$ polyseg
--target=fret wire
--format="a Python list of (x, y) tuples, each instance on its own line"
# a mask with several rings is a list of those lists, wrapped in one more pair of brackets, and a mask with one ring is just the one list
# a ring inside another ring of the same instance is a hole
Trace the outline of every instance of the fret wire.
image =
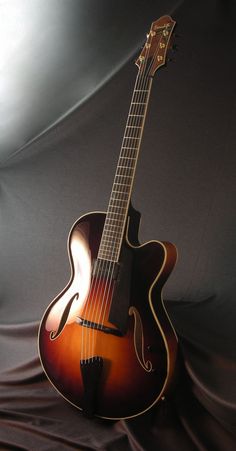
[[(118, 196), (120, 197), (111, 198), (111, 202), (114, 204), (117, 204), (115, 203), (120, 204), (122, 202), (127, 202), (128, 200), (129, 195), (127, 198), (128, 199), (123, 199), (122, 196)], [(112, 206), (110, 207), (114, 207), (116, 205), (111, 205), (110, 203), (108, 204)], [(129, 193), (124, 193), (127, 194)]]
[(106, 244), (103, 246), (101, 243), (101, 252), (106, 253), (104, 252), (108, 253), (109, 251), (110, 255), (110, 256), (114, 256), (115, 253), (119, 250), (119, 246), (117, 242), (117, 248), (114, 249), (114, 252), (110, 252), (112, 251), (112, 243), (111, 245), (111, 246), (110, 246)]
[(113, 256), (111, 250), (105, 249), (104, 250), (102, 256), (103, 259), (104, 257), (104, 260), (114, 262), (118, 262), (119, 254), (118, 249), (114, 255)]
[[(142, 131), (142, 120), (140, 118), (136, 118), (135, 120), (135, 124), (136, 126), (140, 126), (140, 130), (139, 132), (141, 135)], [(128, 121), (127, 126), (132, 126), (134, 124), (134, 120), (133, 118), (129, 118), (129, 123)], [(127, 127), (126, 128), (127, 130)]]
[(119, 177), (126, 177), (124, 176), (130, 177), (132, 178), (134, 173), (134, 169), (136, 168), (132, 167), (120, 167), (122, 168), (118, 168), (119, 172), (120, 173), (116, 173), (116, 176)]
[[(114, 240), (114, 237), (109, 237), (107, 234), (107, 239), (108, 239), (111, 241), (109, 242), (113, 244)], [(121, 239), (121, 236), (119, 236), (119, 243)], [(103, 243), (103, 239), (102, 242), (100, 245), (101, 247)]]
[[(127, 199), (127, 201), (130, 193), (130, 188), (128, 189), (127, 187), (125, 192), (124, 190), (123, 193), (124, 194), (128, 195)], [(112, 191), (113, 193), (113, 190)]]
[[(121, 222), (109, 222), (106, 221), (104, 225), (104, 232), (106, 231), (111, 232), (115, 234), (118, 232), (120, 232), (122, 230), (122, 226)], [(111, 219), (109, 220), (111, 221)], [(123, 219), (124, 221), (124, 218)]]
[[(110, 241), (111, 242), (112, 242), (116, 239), (120, 241), (122, 237), (122, 228), (120, 228), (120, 229), (116, 231), (112, 230), (108, 230), (104, 231), (104, 239), (106, 239)], [(102, 246), (102, 243), (101, 244)]]
[[(104, 247), (102, 242), (100, 245), (101, 251), (105, 251), (103, 250), (108, 251), (105, 249), (112, 249), (113, 246), (113, 241), (114, 240), (110, 241), (110, 245), (106, 244), (104, 244)], [(113, 250), (115, 251), (110, 253), (113, 254), (117, 251), (119, 246), (117, 244), (117, 250), (115, 247)], [(103, 246), (104, 249), (102, 249)]]
[(115, 255), (112, 255), (111, 251), (107, 250), (104, 250), (101, 255), (101, 257), (100, 256), (99, 254), (99, 258), (102, 258), (107, 261), (116, 262), (118, 262), (119, 254), (118, 250)]
[[(107, 232), (114, 232), (114, 237), (113, 235), (112, 240), (110, 236), (110, 241), (112, 241), (113, 242), (116, 238), (118, 232), (121, 232), (122, 228), (123, 227), (116, 225), (118, 224), (107, 224), (107, 229), (108, 230), (104, 230), (105, 234)], [(109, 229), (108, 227), (112, 227), (112, 229)], [(119, 238), (120, 240), (120, 237)], [(102, 246), (102, 243), (101, 244)]]
[[(123, 166), (121, 165), (117, 166), (115, 177), (133, 177), (134, 173), (135, 166), (131, 164), (132, 165), (126, 166), (128, 165)], [(119, 170), (119, 174), (118, 172)]]
[(102, 254), (99, 254), (99, 258), (104, 258), (104, 260), (109, 261), (114, 261), (112, 262), (118, 261), (119, 252), (119, 248), (115, 251), (117, 252), (112, 253), (111, 249), (107, 248), (109, 249), (105, 249), (101, 250)]
[(134, 114), (143, 114), (145, 111), (145, 105), (147, 104), (137, 104), (139, 103), (135, 104), (136, 103), (132, 104), (131, 105), (131, 110), (129, 115)]
[(108, 220), (109, 221), (117, 223), (121, 223), (124, 222), (120, 219), (107, 218), (106, 221), (106, 222), (109, 226)]
[[(107, 216), (106, 221), (105, 219), (104, 228), (105, 226), (105, 225), (109, 225), (107, 221), (111, 221), (113, 217), (113, 212), (111, 212), (111, 214)], [(124, 219), (125, 214), (123, 212), (120, 219), (122, 222)], [(115, 216), (114, 219), (115, 221)]]
[[(106, 238), (105, 241), (107, 241), (108, 244), (105, 244), (106, 247), (111, 246), (113, 246), (111, 245), (115, 242), (114, 241), (113, 239), (111, 244), (111, 240), (108, 238)], [(120, 239), (115, 240), (118, 242), (119, 240)], [(103, 246), (103, 243), (100, 245)], [(117, 244), (119, 243), (114, 243)]]
[(123, 199), (111, 199), (111, 202), (115, 202), (115, 203), (119, 202), (123, 202), (127, 203), (127, 199), (121, 200)]
[[(123, 197), (123, 193), (122, 192), (122, 196), (116, 197), (112, 197), (113, 202), (119, 201), (126, 202), (128, 201), (129, 195), (127, 198)], [(129, 193), (124, 193), (127, 194)]]
[[(114, 237), (115, 236), (122, 231), (122, 227), (119, 227), (116, 225), (117, 226), (113, 225), (109, 225), (111, 224), (107, 225), (106, 228), (104, 225), (104, 233), (107, 234), (105, 233), (109, 232), (114, 234), (112, 238), (111, 236), (111, 241), (113, 241)], [(102, 245), (102, 241), (101, 244), (99, 245)]]
[(124, 217), (124, 214), (122, 213), (117, 213), (113, 211), (112, 212), (108, 212), (106, 216), (107, 217), (111, 214), (120, 216)]
[[(130, 191), (130, 184), (128, 189), (128, 187), (124, 188), (121, 188), (120, 192), (122, 190), (123, 195), (124, 194), (128, 194), (129, 197)], [(111, 193), (111, 195), (113, 191), (116, 191), (113, 189)]]
[(124, 177), (127, 178), (133, 178), (133, 177), (128, 175), (116, 174), (115, 178), (121, 177), (124, 178)]
[[(111, 195), (116, 194), (114, 193), (122, 194), (122, 196), (127, 195), (128, 196), (126, 200), (128, 200), (129, 195), (130, 194), (125, 192), (119, 191), (114, 192), (116, 191), (112, 191)], [(119, 199), (119, 197), (114, 197), (114, 199)]]
[[(118, 219), (120, 218), (112, 218), (112, 216), (108, 217), (107, 216), (105, 223), (106, 225), (110, 225), (110, 220), (112, 223), (114, 222), (116, 223), (119, 228), (118, 224), (120, 224), (123, 220), (125, 218)], [(113, 225), (115, 224), (111, 224)]]
[[(105, 250), (105, 252), (110, 251), (108, 250), (113, 249), (112, 245), (101, 245), (101, 251)], [(116, 250), (115, 248), (113, 253), (117, 252), (119, 250), (119, 246), (118, 245)]]
[[(114, 208), (114, 206), (110, 205), (109, 208), (111, 215), (110, 213), (108, 221), (111, 217), (112, 218), (113, 211), (112, 213), (111, 208)], [(125, 213), (126, 212), (121, 213), (123, 214), (123, 218), (124, 220)], [(121, 208), (125, 210), (125, 207), (119, 207), (117, 208)], [(106, 220), (105, 223), (106, 225)]]
[[(125, 164), (118, 164), (117, 169), (118, 171), (121, 167), (122, 171), (123, 169), (128, 170), (126, 169), (130, 170), (134, 170), (135, 166), (135, 163), (133, 162), (128, 162)], [(122, 163), (120, 160), (119, 163)]]
[(120, 177), (124, 176), (122, 177), (132, 177), (132, 175), (129, 175), (125, 173), (128, 172), (130, 174), (134, 169), (134, 167), (121, 167), (121, 169), (119, 168), (117, 169), (121, 172), (120, 173), (116, 172), (116, 176)]
[[(117, 205), (115, 200), (115, 205), (113, 205), (109, 203), (109, 209), (111, 213), (113, 213), (111, 209), (115, 209), (124, 210), (124, 214), (125, 213), (126, 207), (121, 205)], [(128, 198), (126, 201), (127, 204), (128, 200)]]
[[(112, 253), (112, 249), (108, 248), (101, 249), (101, 253), (102, 252), (105, 257), (105, 254), (108, 258), (117, 259), (117, 258), (119, 255), (119, 247), (113, 252)], [(100, 258), (100, 255), (99, 256)]]
[(127, 168), (127, 169), (126, 173), (127, 172), (131, 175), (127, 175), (121, 172), (125, 170), (123, 168), (122, 170), (121, 168), (120, 173), (116, 173), (115, 179), (116, 178), (120, 177), (123, 178), (121, 177), (129, 178), (133, 178), (133, 173), (132, 169), (134, 168)]
[(138, 105), (140, 106), (133, 104), (131, 108), (131, 110), (129, 116), (136, 115), (144, 115), (145, 110), (145, 106), (143, 105)]
[[(144, 111), (140, 111), (140, 107), (133, 107), (128, 116), (126, 125), (128, 125), (128, 123), (130, 120), (139, 122), (138, 123), (138, 125), (143, 125), (143, 118), (145, 114), (142, 113), (145, 113), (145, 109), (144, 107)], [(137, 118), (138, 119), (133, 119), (133, 117)]]
[(111, 226), (112, 229), (109, 231), (113, 233), (114, 232), (113, 228), (115, 228), (118, 230), (121, 228), (118, 221), (118, 223), (114, 222), (116, 223), (109, 223), (107, 222), (112, 220), (110, 219), (109, 219), (105, 221), (104, 228), (105, 229), (107, 228), (108, 230)]
[[(136, 160), (136, 158), (134, 157), (122, 157), (122, 160), (120, 158), (119, 162), (121, 166), (123, 166), (121, 165), (127, 166), (131, 168), (135, 168)], [(123, 160), (124, 158), (125, 160), (124, 162)]]
[(112, 191), (115, 191), (116, 187), (114, 185), (119, 185), (120, 187), (119, 189), (123, 191), (123, 193), (124, 193), (129, 195), (130, 191), (130, 189), (131, 185), (123, 185), (118, 183), (114, 183), (113, 185), (113, 187)]
[[(116, 177), (123, 177), (132, 178), (133, 176), (133, 174), (134, 168), (128, 168), (124, 169), (119, 169), (119, 173), (116, 173)], [(129, 174), (125, 174), (125, 172), (127, 173)]]
[[(144, 102), (132, 102), (131, 105), (130, 110), (134, 109), (135, 108), (143, 108), (143, 110), (146, 106), (146, 103)], [(140, 100), (138, 99), (140, 98), (136, 99), (134, 100)]]
[[(107, 240), (106, 238), (107, 243), (104, 243), (104, 247), (112, 247), (112, 246), (114, 242), (114, 241), (113, 239), (111, 243), (111, 240), (107, 238)], [(100, 245), (103, 246), (103, 243)], [(115, 244), (119, 244), (117, 243), (119, 242), (115, 243)], [(117, 239), (116, 241), (118, 241)]]
[(113, 260), (110, 256), (110, 259), (108, 255), (108, 258), (105, 254), (105, 256), (100, 255), (100, 254), (99, 252), (99, 256), (98, 258), (104, 261), (117, 262), (118, 260), (118, 255), (116, 259), (113, 258)]
[(111, 213), (117, 213), (112, 211), (111, 212), (111, 208), (116, 208), (118, 210), (126, 210), (126, 208), (124, 207), (118, 207), (118, 204), (117, 207), (114, 207), (114, 205), (110, 205), (110, 209)]
[[(120, 248), (116, 249), (113, 253), (111, 249), (105, 249), (101, 250), (101, 251), (103, 255), (103, 256), (107, 256), (107, 259), (113, 259), (113, 261), (118, 261), (119, 253), (119, 249)], [(99, 256), (100, 258), (100, 255)]]
[(131, 166), (132, 167), (128, 166), (122, 165), (118, 165), (117, 168), (122, 168), (131, 169), (135, 169)]
[[(118, 230), (120, 227), (119, 223), (109, 223), (106, 221), (105, 221), (104, 225), (104, 229), (105, 227), (109, 228), (111, 225), (113, 228), (115, 225)], [(125, 216), (124, 214), (122, 220), (124, 221)], [(112, 218), (112, 216), (111, 214), (108, 220)], [(111, 232), (114, 232), (114, 230), (111, 230)]]
[[(144, 119), (146, 115), (146, 108), (148, 103), (151, 84), (151, 79), (146, 82), (144, 86), (150, 89), (134, 89), (122, 144), (117, 168), (113, 184), (101, 241), (98, 254), (99, 259), (114, 262), (118, 261), (124, 230), (125, 222), (128, 211), (128, 207), (136, 165), (142, 133), (144, 123)], [(140, 74), (138, 74), (137, 83), (140, 83)], [(128, 181), (129, 178), (129, 183), (122, 183)], [(130, 136), (132, 134), (135, 136)]]
[(118, 255), (116, 258), (112, 258), (108, 256), (102, 255), (101, 257), (99, 256), (100, 259), (106, 262), (109, 262), (114, 263), (118, 262)]
[[(114, 241), (118, 241), (116, 242), (120, 241), (120, 236), (114, 237), (115, 236), (111, 237), (110, 235), (106, 235), (105, 237), (104, 235), (104, 239), (103, 241), (105, 240), (106, 241), (110, 243), (113, 243)], [(101, 243), (101, 247), (102, 245), (104, 243)]]
[[(110, 242), (112, 242), (116, 239), (118, 239), (120, 242), (122, 231), (122, 227), (119, 227), (117, 230), (111, 229), (104, 230), (104, 238), (106, 238), (110, 240)], [(101, 244), (102, 246), (102, 243)]]
[[(133, 130), (133, 131), (129, 128), (129, 130), (126, 130), (126, 136), (125, 134), (124, 139), (128, 138), (131, 139), (140, 139), (140, 134), (142, 133), (137, 130)], [(130, 136), (130, 132), (131, 133), (133, 132), (134, 136)], [(131, 143), (134, 144), (138, 144), (136, 143)]]
[[(126, 206), (121, 204), (121, 202), (125, 202), (125, 205), (128, 201), (128, 199), (124, 200), (124, 201), (117, 199), (115, 200), (113, 200), (114, 204), (110, 203), (109, 202), (108, 210), (111, 214), (115, 212), (112, 211), (112, 209), (116, 209), (123, 210), (122, 214), (125, 214)], [(116, 203), (119, 202), (119, 205)]]
[(113, 199), (112, 200), (112, 204), (109, 203), (109, 207), (113, 208), (115, 207), (117, 202), (119, 202), (119, 207), (120, 205), (123, 208), (125, 208), (125, 205), (122, 206), (123, 205), (121, 204), (126, 204), (128, 202), (129, 198), (125, 199), (117, 198)]
[(114, 254), (118, 252), (119, 248), (119, 244), (117, 243), (116, 247), (114, 248), (114, 252), (110, 252), (113, 250), (112, 245), (111, 243), (110, 245), (108, 244), (101, 245), (101, 252), (109, 252), (114, 255)]
[(126, 152), (126, 150), (130, 150), (135, 152), (135, 160), (136, 158), (136, 154), (138, 150), (138, 147), (134, 146), (130, 146), (131, 145), (127, 146), (123, 146), (121, 150), (121, 155), (122, 157), (122, 153), (125, 149)]
[[(113, 214), (117, 214), (115, 212), (111, 212), (111, 210), (107, 217), (110, 218), (112, 218)], [(122, 219), (124, 219), (124, 215), (125, 216), (123, 212), (121, 215)]]
[[(114, 239), (114, 233), (113, 235), (112, 231), (108, 231), (104, 232), (104, 237), (106, 237), (106, 236), (110, 237), (109, 240), (110, 238)], [(119, 236), (118, 235), (121, 235), (121, 230), (118, 234), (117, 232), (117, 238)], [(122, 238), (120, 237), (118, 238), (118, 239)]]
[(125, 158), (130, 160), (134, 160), (129, 162), (134, 165), (135, 165), (136, 159), (137, 159), (136, 156), (136, 149), (127, 150), (124, 148), (123, 150), (122, 148), (122, 153), (121, 158)]
[[(114, 208), (115, 206), (116, 205), (109, 204), (110, 209), (111, 208)], [(124, 208), (125, 210), (125, 206), (124, 205), (120, 208)], [(125, 202), (127, 202), (126, 200)], [(118, 206), (117, 208), (119, 208)], [(120, 203), (120, 205), (121, 205), (121, 204)], [(111, 211), (111, 213), (112, 213), (112, 212)], [(106, 225), (106, 222), (105, 223)]]
[(104, 230), (104, 232), (105, 234), (110, 236), (112, 239), (112, 240), (114, 239), (116, 235), (120, 235), (122, 231), (122, 228), (117, 226), (117, 228), (118, 230), (109, 229), (109, 226), (111, 225), (107, 224), (107, 230)]
[[(115, 177), (123, 177), (132, 178), (133, 176), (132, 175), (120, 174), (119, 175), (116, 171)], [(126, 168), (130, 170), (133, 169), (135, 169), (131, 167), (132, 168)]]
[(119, 165), (122, 166), (123, 166), (127, 168), (128, 169), (134, 170), (135, 168), (135, 166), (136, 162), (134, 161), (128, 161), (126, 162), (120, 161), (120, 163), (124, 163), (123, 165), (121, 164)]
[(136, 114), (129, 114), (129, 116), (142, 117), (144, 117), (144, 115)]

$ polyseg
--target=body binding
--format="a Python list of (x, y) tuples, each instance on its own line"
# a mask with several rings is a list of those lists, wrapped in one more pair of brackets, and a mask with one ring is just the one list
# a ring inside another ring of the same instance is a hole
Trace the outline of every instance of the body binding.
[[(99, 308), (102, 302), (99, 294), (90, 290), (88, 295), (76, 318), (65, 323), (55, 338), (55, 329), (50, 328), (50, 318), (64, 300), (67, 304), (70, 299), (74, 309), (80, 299), (80, 278), (78, 258), (78, 238), (79, 236), (92, 262), (96, 260), (101, 239), (106, 214), (99, 212), (90, 213), (78, 219), (72, 228), (68, 240), (68, 251), (71, 268), (71, 278), (64, 290), (51, 302), (42, 319), (39, 330), (39, 353), (42, 365), (49, 380), (63, 397), (77, 408), (84, 410), (84, 381), (80, 363), (83, 358), (88, 360), (95, 356), (101, 358), (103, 363), (97, 386), (96, 397), (93, 414), (99, 417), (111, 419), (131, 418), (144, 413), (166, 395), (173, 377), (177, 352), (177, 338), (164, 306), (162, 298), (162, 288), (174, 266), (177, 255), (175, 246), (167, 242), (153, 241), (140, 245), (138, 241), (139, 214), (131, 207), (129, 211), (125, 236), (122, 247), (122, 255), (128, 255), (128, 259), (121, 259), (119, 282), (109, 297), (109, 308), (104, 319), (104, 330), (99, 330), (94, 321), (93, 329), (85, 327), (85, 321), (91, 325), (91, 317), (87, 314), (86, 306), (89, 301), (94, 309)], [(128, 307), (125, 313), (127, 321), (125, 332), (120, 333), (111, 333), (115, 329), (119, 331), (119, 326), (112, 320), (119, 315), (119, 308), (112, 317), (112, 300), (118, 301), (123, 296), (127, 297), (126, 303), (120, 303)], [(128, 282), (128, 289), (119, 291), (118, 286), (122, 287), (122, 281), (130, 270), (131, 276)], [(90, 342), (93, 336), (93, 351), (91, 354)], [(82, 316), (84, 321), (82, 326), (81, 320)], [(127, 268), (127, 260), (130, 266)], [(110, 333), (106, 333), (109, 328)]]

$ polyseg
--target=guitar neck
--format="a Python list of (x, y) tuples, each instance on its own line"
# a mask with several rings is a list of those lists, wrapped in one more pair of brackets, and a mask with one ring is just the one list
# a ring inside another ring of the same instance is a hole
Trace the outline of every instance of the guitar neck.
[(152, 83), (152, 79), (157, 69), (164, 65), (166, 60), (166, 55), (175, 23), (170, 16), (164, 16), (152, 23), (151, 29), (147, 37), (146, 43), (136, 63), (139, 69), (136, 80), (132, 97), (120, 153), (111, 193), (102, 236), (98, 254), (98, 259), (107, 260), (113, 262), (118, 262), (122, 243), (133, 184), (139, 152), (145, 121)]
[(141, 69), (138, 74), (134, 88), (126, 125), (120, 153), (117, 166), (112, 188), (105, 222), (101, 241), (98, 254), (99, 259), (107, 260), (117, 262), (119, 258), (125, 227), (127, 216), (133, 185), (145, 121), (152, 83), (152, 78), (143, 76)]

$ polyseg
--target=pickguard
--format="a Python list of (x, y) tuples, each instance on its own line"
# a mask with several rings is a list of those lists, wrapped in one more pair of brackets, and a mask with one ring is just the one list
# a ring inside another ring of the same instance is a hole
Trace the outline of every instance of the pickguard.
[(116, 326), (123, 336), (127, 332), (128, 322), (128, 314), (130, 305), (131, 285), (132, 274), (133, 258), (133, 254), (132, 250), (125, 246), (123, 247), (120, 260), (118, 276), (115, 282), (115, 286), (113, 294), (112, 302), (109, 314), (109, 321)]

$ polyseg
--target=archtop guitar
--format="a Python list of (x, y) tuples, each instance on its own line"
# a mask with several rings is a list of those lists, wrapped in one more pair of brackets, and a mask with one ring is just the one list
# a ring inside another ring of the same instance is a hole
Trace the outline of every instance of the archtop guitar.
[(79, 218), (72, 227), (68, 240), (68, 250), (71, 272), (69, 283), (51, 303), (43, 315), (39, 330), (39, 352), (42, 365), (49, 380), (64, 398), (87, 415), (111, 419), (131, 418), (144, 413), (165, 396), (173, 377), (177, 352), (177, 338), (163, 303), (162, 296), (162, 289), (176, 262), (177, 254), (175, 246), (168, 242), (152, 241), (139, 245), (138, 232), (140, 214), (133, 209), (130, 200), (151, 89), (153, 77), (156, 71), (166, 63), (166, 57), (175, 23), (170, 16), (163, 16), (152, 24), (145, 44), (136, 62), (138, 69), (120, 153), (109, 202), (106, 213), (98, 212), (89, 213)]

